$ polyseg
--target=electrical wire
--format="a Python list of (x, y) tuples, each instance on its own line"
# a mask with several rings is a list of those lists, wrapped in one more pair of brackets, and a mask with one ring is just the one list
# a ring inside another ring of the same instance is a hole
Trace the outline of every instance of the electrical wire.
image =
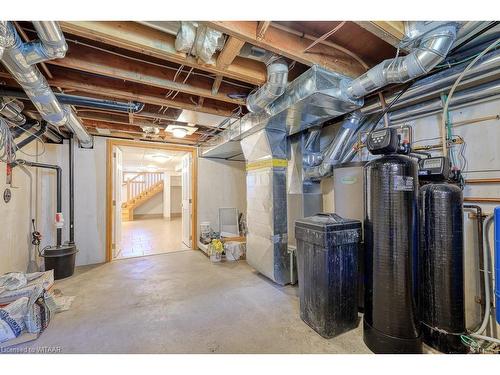
[(379, 117), (377, 119), (373, 124), (369, 132), (368, 131), (368, 135), (372, 133), (377, 126), (379, 122), (383, 119), (386, 114), (390, 109), (401, 97), (415, 82), (415, 80), (411, 80), (396, 96), (386, 107), (381, 113)]
[[(130, 56), (117, 52), (109, 50), (83, 42), (74, 39), (66, 38), (67, 41), (72, 43), (81, 45), (101, 51), (107, 53), (126, 58), (131, 60), (156, 66), (171, 70), (177, 71), (178, 68), (153, 62)], [(241, 88), (251, 89), (254, 87), (247, 85), (238, 83), (222, 79), (222, 82)], [(213, 79), (215, 78), (215, 73), (214, 75), (197, 72), (194, 72), (193, 75), (195, 75)]]
[[(33, 154), (28, 153), (17, 147), (18, 146), (14, 144), (15, 150), (14, 152), (18, 151), (27, 156), (35, 158), (43, 155), (46, 151), (45, 143), (44, 143), (42, 138), (38, 136), (35, 132), (33, 132), (30, 130), (24, 130), (24, 132), (35, 137), (35, 140), (41, 144), (42, 146), (42, 151), (37, 153)], [(11, 124), (14, 126), (18, 128), (20, 128), (21, 127), (15, 124)]]
[(489, 51), (497, 45), (500, 41), (500, 39), (497, 39), (474, 58), (468, 66), (464, 69), (455, 82), (451, 88), (446, 98), (443, 108), (443, 112), (441, 122), (442, 140), (443, 154), (448, 155), (447, 146), (446, 126), (448, 122), (448, 110), (450, 101), (459, 83), (465, 75), (478, 60)]

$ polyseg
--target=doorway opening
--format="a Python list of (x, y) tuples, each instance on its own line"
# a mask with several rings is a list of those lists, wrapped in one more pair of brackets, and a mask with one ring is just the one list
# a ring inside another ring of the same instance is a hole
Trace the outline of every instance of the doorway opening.
[(111, 170), (108, 176), (108, 196), (111, 200), (111, 211), (109, 217), (111, 224), (110, 248), (108, 254), (108, 260), (112, 260), (182, 251), (192, 249), (194, 236), (193, 199), (195, 188), (193, 181), (194, 171), (193, 164), (194, 160), (192, 150), (146, 144), (130, 144), (124, 141), (108, 141), (108, 157), (112, 158), (108, 166)]

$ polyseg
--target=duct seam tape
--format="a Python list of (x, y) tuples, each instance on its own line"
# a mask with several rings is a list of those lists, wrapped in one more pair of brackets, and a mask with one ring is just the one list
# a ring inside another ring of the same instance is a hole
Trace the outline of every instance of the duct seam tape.
[(260, 169), (269, 168), (286, 168), (289, 162), (285, 159), (267, 159), (269, 160), (264, 160), (260, 161), (252, 162), (247, 163), (246, 168), (247, 171)]

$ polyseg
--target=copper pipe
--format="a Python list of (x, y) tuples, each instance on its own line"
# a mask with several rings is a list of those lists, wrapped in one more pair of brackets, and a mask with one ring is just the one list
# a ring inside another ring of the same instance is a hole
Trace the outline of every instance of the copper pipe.
[(496, 114), (498, 115), (494, 115), (482, 117), (456, 122), (455, 122), (451, 125), (454, 127), (459, 126), (476, 123), (485, 121), (494, 120), (500, 120), (500, 114)]
[(500, 197), (495, 198), (493, 197), (465, 197), (464, 200), (466, 202), (488, 203), (500, 203)]
[(500, 183), (500, 178), (479, 178), (477, 179), (466, 179), (465, 182), (467, 184), (489, 184)]

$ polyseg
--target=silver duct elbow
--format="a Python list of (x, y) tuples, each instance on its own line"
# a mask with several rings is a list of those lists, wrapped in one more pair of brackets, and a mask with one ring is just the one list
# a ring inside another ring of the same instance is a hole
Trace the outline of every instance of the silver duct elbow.
[(360, 98), (389, 84), (398, 83), (403, 83), (427, 73), (445, 58), (456, 38), (458, 26), (449, 24), (439, 27), (437, 27), (421, 40), (419, 44), (412, 52), (405, 56), (386, 60), (376, 66), (351, 82), (346, 88), (348, 95), (352, 98)]
[(304, 174), (304, 178), (307, 180), (314, 179), (319, 179), (331, 175), (333, 166), (340, 163), (343, 152), (352, 137), (359, 129), (363, 117), (359, 110), (351, 113), (347, 116), (338, 132), (332, 142), (327, 146), (323, 152), (323, 161), (317, 166), (307, 169)]
[(281, 58), (271, 60), (267, 65), (267, 82), (255, 92), (249, 95), (246, 102), (247, 109), (251, 112), (256, 113), (264, 111), (268, 105), (274, 101), (284, 93), (288, 82), (288, 65), (285, 60)]
[(4, 33), (0, 37), (0, 45), (5, 48), (2, 58), (2, 63), (8, 71), (22, 87), (44, 120), (51, 124), (59, 127), (66, 126), (70, 131), (74, 132), (83, 147), (92, 147), (92, 138), (70, 108), (64, 108), (55, 96), (47, 81), (35, 65), (30, 65), (26, 59), (25, 54), (25, 45), (20, 38), (11, 22), (0, 22), (0, 33)]
[(60, 28), (58, 23), (54, 21), (32, 21), (33, 24), (37, 33), (39, 40), (27, 43), (23, 46), (26, 62), (31, 65), (49, 60), (65, 57), (68, 47), (61, 29)]

